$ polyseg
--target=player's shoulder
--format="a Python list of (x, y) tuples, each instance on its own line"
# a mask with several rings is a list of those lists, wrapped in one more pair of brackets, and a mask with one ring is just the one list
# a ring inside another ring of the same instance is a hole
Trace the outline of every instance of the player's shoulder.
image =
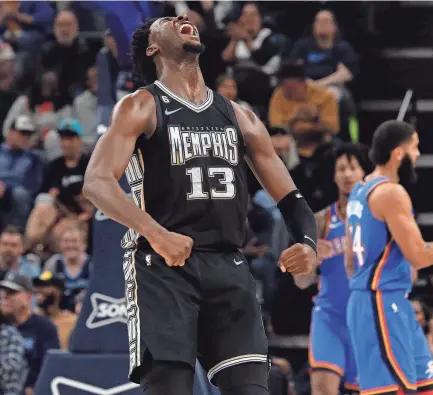
[(126, 113), (130, 113), (139, 110), (140, 112), (144, 110), (146, 111), (155, 111), (155, 101), (154, 97), (151, 92), (146, 89), (140, 89), (132, 93), (126, 95), (118, 101), (115, 107), (114, 111), (121, 114)]
[(248, 109), (237, 103), (231, 100), (229, 101), (233, 108), (236, 117), (238, 122), (243, 124), (246, 123), (246, 125), (252, 125), (256, 124), (261, 121), (259, 119), (254, 112), (250, 109)]
[(379, 184), (375, 185), (373, 189), (370, 194), (370, 199), (374, 198), (383, 200), (384, 199), (389, 199), (393, 200), (408, 196), (406, 189), (400, 184), (390, 181), (386, 181)]
[(399, 210), (403, 208), (407, 210), (411, 210), (412, 206), (411, 200), (408, 193), (405, 188), (401, 185), (397, 183), (391, 182), (385, 182), (376, 186), (369, 196), (369, 203), (370, 207), (373, 211), (380, 212), (393, 212), (398, 208)]

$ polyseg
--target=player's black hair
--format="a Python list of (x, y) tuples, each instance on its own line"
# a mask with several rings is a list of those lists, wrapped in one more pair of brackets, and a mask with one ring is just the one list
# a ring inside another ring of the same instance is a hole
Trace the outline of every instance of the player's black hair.
[(369, 153), (368, 148), (365, 144), (344, 142), (337, 147), (334, 152), (334, 173), (335, 171), (335, 164), (337, 160), (341, 157), (346, 155), (349, 160), (353, 158), (356, 159), (366, 175), (370, 173), (374, 170), (374, 166), (369, 157)]
[(381, 124), (374, 133), (373, 137), (372, 146), (370, 152), (370, 157), (375, 165), (384, 165), (390, 160), (391, 152), (396, 148), (410, 139), (415, 131), (415, 127), (410, 124), (402, 121), (390, 120)]
[(134, 76), (138, 83), (149, 84), (154, 82), (157, 78), (156, 67), (152, 58), (152, 57), (146, 55), (146, 50), (149, 45), (150, 26), (159, 18), (150, 18), (134, 31), (131, 44), (132, 50), (132, 60)]

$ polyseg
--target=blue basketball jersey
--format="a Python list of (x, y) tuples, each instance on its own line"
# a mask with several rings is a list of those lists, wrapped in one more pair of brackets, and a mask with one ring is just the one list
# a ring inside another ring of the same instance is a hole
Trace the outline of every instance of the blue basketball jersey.
[(348, 297), (349, 297), (349, 288), (347, 275), (344, 263), (344, 253), (346, 241), (345, 236), (345, 222), (338, 210), (337, 203), (334, 203), (326, 209), (326, 235), (325, 239), (331, 242), (333, 250), (331, 257), (323, 260), (319, 267), (320, 271), (320, 283), (319, 292), (314, 301), (315, 305), (345, 315)]
[(411, 269), (409, 264), (405, 259), (399, 247), (391, 237), (386, 223), (374, 217), (368, 205), (369, 194), (379, 185), (390, 181), (385, 177), (377, 177), (365, 183), (358, 183), (351, 192), (348, 203), (347, 212), (347, 217), (352, 239), (352, 247), (354, 259), (354, 274), (350, 281), (350, 289), (387, 290), (400, 290), (409, 291), (411, 287)]

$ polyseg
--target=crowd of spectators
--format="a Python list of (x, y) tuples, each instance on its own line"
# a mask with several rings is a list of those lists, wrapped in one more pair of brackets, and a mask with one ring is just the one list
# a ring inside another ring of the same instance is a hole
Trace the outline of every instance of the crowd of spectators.
[[(72, 1), (4, 1), (0, 3), (0, 205), (0, 268), (2, 272), (0, 322), (0, 393), (32, 395), (46, 349), (53, 348), (67, 349), (69, 336), (74, 327), (92, 271), (91, 244), (91, 221), (95, 210), (82, 193), (83, 177), (93, 148), (99, 136), (108, 126), (110, 113), (117, 99), (137, 88), (128, 57), (128, 39), (140, 20), (150, 17), (185, 13), (196, 26), (207, 49), (200, 59), (206, 83), (224, 96), (254, 111), (268, 127), (275, 150), (290, 170), (295, 182), (315, 212), (336, 200), (336, 191), (332, 181), (332, 151), (343, 141), (357, 141), (356, 108), (350, 86), (359, 71), (359, 56), (349, 42), (345, 41), (333, 11), (318, 7), (313, 19), (305, 21), (307, 35), (290, 36), (274, 15), (285, 3), (270, 10), (262, 3), (203, 0), (199, 2), (178, 1), (122, 3), (122, 10), (115, 4)], [(314, 285), (306, 290), (298, 290), (290, 277), (279, 275), (276, 264), (279, 254), (286, 246), (281, 217), (274, 203), (250, 174), (250, 194), (248, 218), (248, 235), (243, 251), (257, 280), (257, 295), (262, 305), (268, 334), (308, 334), (312, 298), (317, 290)], [(273, 357), (274, 369), (271, 373), (273, 395), (296, 393), (293, 371), (288, 359)], [(432, 347), (433, 337), (429, 309), (422, 300), (414, 300), (414, 308)], [(105, 15), (105, 24), (98, 19), (98, 14)], [(113, 15), (118, 17), (117, 23), (112, 23)]]

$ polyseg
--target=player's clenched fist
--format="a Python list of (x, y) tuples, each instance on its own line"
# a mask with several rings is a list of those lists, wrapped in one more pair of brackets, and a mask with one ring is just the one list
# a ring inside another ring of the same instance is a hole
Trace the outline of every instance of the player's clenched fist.
[(164, 258), (168, 266), (183, 266), (185, 263), (185, 261), (190, 255), (193, 244), (193, 240), (189, 237), (177, 233), (171, 232), (167, 232), (161, 237), (156, 241), (151, 242), (151, 246), (154, 251), (158, 254)]
[(316, 267), (317, 259), (316, 253), (309, 245), (297, 243), (283, 251), (278, 262), (280, 267), (281, 271), (290, 273), (293, 275), (299, 275), (308, 274), (312, 272)]

